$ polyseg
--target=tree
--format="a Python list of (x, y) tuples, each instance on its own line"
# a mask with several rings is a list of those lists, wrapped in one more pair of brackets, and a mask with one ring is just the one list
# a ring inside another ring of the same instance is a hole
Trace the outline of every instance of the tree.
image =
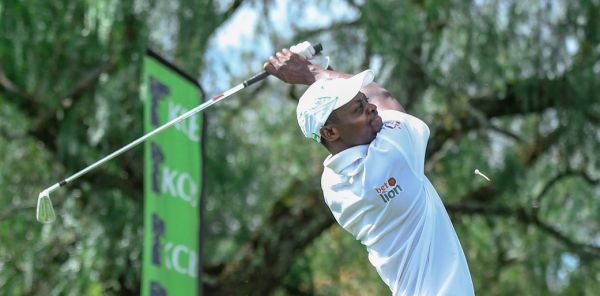
[[(145, 46), (151, 46), (194, 75), (211, 71), (204, 54), (213, 37), (243, 8), (260, 14), (257, 31), (269, 36), (273, 49), (306, 39), (323, 41), (336, 69), (351, 73), (370, 66), (378, 73), (377, 80), (395, 94), (410, 113), (422, 118), (431, 126), (427, 172), (446, 204), (468, 259), (476, 290), (483, 294), (592, 294), (600, 288), (600, 236), (598, 232), (599, 188), (598, 132), (600, 108), (598, 93), (600, 23), (596, 1), (523, 2), (506, 0), (485, 2), (443, 1), (379, 1), (360, 4), (350, 1), (288, 3), (285, 21), (274, 27), (278, 4), (273, 1), (177, 1), (123, 2), (55, 1), (33, 6), (23, 0), (0, 5), (0, 198), (5, 206), (0, 212), (0, 288), (15, 294), (138, 294), (141, 266), (142, 208), (140, 150), (128, 153), (53, 198), (60, 220), (51, 226), (41, 226), (32, 220), (37, 191), (67, 173), (75, 171), (141, 135), (139, 92), (141, 59)], [(295, 101), (303, 90), (271, 80), (218, 107), (209, 114), (205, 287), (208, 295), (255, 294), (381, 294), (387, 291), (369, 265), (361, 245), (337, 227), (321, 198), (319, 179), (324, 151), (300, 138), (294, 119)], [(241, 60), (260, 65), (266, 57), (254, 55), (256, 48), (248, 45), (237, 50)], [(253, 70), (230, 72), (233, 81), (247, 77)], [(472, 174), (476, 167), (493, 178), (490, 183)], [(321, 22), (310, 20), (310, 10), (322, 13)]]

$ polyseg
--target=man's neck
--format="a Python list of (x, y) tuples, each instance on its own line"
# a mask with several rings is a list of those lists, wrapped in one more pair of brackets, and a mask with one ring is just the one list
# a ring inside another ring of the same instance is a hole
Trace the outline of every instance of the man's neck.
[(329, 142), (327, 148), (327, 149), (331, 155), (335, 155), (347, 149), (352, 147), (353, 146), (348, 146), (340, 141), (335, 141), (337, 142)]

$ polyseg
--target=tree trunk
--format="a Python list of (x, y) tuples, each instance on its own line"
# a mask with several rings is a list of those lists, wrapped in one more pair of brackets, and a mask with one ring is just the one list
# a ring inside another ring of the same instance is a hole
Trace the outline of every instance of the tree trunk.
[(323, 201), (320, 186), (315, 182), (303, 183), (297, 181), (290, 186), (288, 191), (272, 208), (264, 226), (260, 229), (242, 249), (236, 259), (220, 268), (219, 281), (214, 285), (205, 285), (205, 295), (267, 295), (273, 292), (281, 283), (296, 259), (312, 241), (318, 237), (322, 232), (333, 224), (334, 220)]

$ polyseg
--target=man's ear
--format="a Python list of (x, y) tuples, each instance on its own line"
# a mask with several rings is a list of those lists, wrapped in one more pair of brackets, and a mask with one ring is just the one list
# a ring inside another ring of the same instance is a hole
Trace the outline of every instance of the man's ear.
[(321, 137), (329, 142), (333, 142), (337, 140), (340, 136), (337, 129), (334, 127), (330, 125), (326, 125), (326, 126), (321, 127), (320, 132)]

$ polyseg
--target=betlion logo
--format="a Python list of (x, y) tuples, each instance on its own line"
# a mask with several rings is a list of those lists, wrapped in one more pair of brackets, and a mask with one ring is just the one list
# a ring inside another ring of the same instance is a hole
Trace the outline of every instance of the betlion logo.
[(401, 127), (401, 122), (399, 121), (388, 121), (384, 123), (384, 126), (391, 129), (396, 129), (396, 128), (400, 129)]
[(383, 183), (383, 185), (376, 187), (375, 190), (379, 195), (385, 204), (386, 203), (391, 199), (395, 198), (403, 190), (401, 186), (396, 184), (397, 183), (394, 177), (390, 177), (387, 182)]

